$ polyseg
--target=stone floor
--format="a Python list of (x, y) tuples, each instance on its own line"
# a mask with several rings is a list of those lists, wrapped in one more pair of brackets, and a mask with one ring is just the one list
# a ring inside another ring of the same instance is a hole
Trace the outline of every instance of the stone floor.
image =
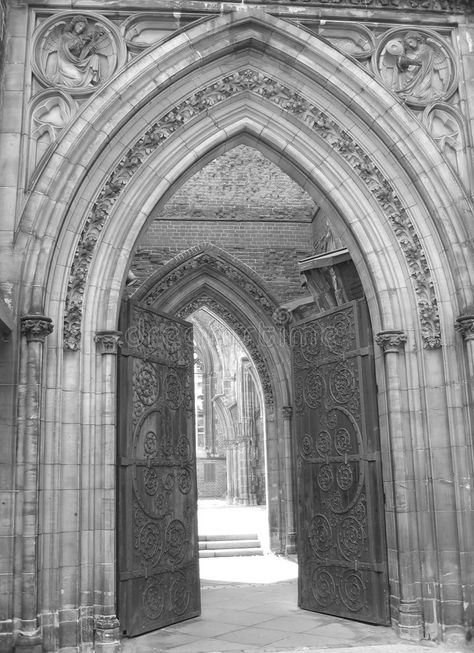
[[(400, 641), (391, 628), (366, 624), (301, 610), (297, 606), (297, 563), (269, 554), (261, 557), (217, 558), (200, 559), (202, 613), (200, 617), (138, 637), (123, 641), (122, 653), (209, 653), (238, 652), (347, 653), (426, 653), (429, 648), (438, 652), (467, 650), (436, 646), (432, 643), (414, 644)], [(218, 527), (210, 512), (205, 518), (200, 511), (200, 534), (207, 534), (209, 529), (217, 528), (222, 530), (226, 515), (232, 517), (233, 533), (237, 527), (235, 517), (239, 514), (245, 518), (240, 527), (255, 525), (263, 513), (256, 510), (240, 510), (219, 510)]]

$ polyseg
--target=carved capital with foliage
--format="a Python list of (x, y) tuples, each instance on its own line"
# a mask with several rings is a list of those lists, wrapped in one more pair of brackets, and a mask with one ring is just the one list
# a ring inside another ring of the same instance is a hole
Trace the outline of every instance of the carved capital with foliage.
[(26, 336), (28, 342), (35, 341), (44, 342), (45, 338), (53, 331), (53, 326), (52, 319), (41, 315), (26, 315), (21, 318), (21, 333)]
[(379, 332), (375, 338), (376, 343), (382, 348), (384, 354), (391, 353), (399, 353), (400, 350), (404, 345), (407, 340), (407, 336), (401, 331), (397, 330), (389, 330), (387, 331)]
[(97, 332), (95, 339), (99, 353), (103, 354), (117, 354), (119, 344), (122, 336), (122, 332), (118, 331), (105, 331), (101, 332)]
[(474, 314), (460, 315), (456, 320), (455, 327), (461, 334), (465, 341), (474, 340)]

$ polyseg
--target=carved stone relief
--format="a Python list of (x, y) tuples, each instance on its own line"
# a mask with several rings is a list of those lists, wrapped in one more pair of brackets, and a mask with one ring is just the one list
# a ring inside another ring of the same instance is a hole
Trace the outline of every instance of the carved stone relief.
[(457, 86), (457, 79), (455, 59), (450, 47), (436, 32), (422, 28), (411, 29), (401, 28), (394, 28), (385, 33), (379, 43), (374, 56), (374, 68), (385, 84), (410, 106), (422, 108), (436, 100), (446, 100), (452, 95)]
[(471, 177), (468, 162), (466, 155), (466, 136), (468, 132), (462, 117), (456, 109), (445, 103), (440, 102), (429, 105), (424, 111), (422, 116), (423, 122), (443, 154), (456, 171), (468, 188), (471, 182)]
[(120, 27), (128, 49), (131, 53), (136, 54), (157, 43), (175, 31), (203, 17), (211, 17), (211, 14), (193, 14), (187, 15), (183, 12), (168, 14), (145, 12), (146, 13), (133, 14), (124, 21)]
[(152, 125), (130, 149), (109, 176), (98, 196), (88, 217), (77, 248), (71, 273), (66, 301), (65, 324), (65, 343), (68, 348), (75, 349), (79, 348), (83, 294), (89, 266), (100, 233), (122, 190), (153, 152), (171, 135), (193, 118), (216, 104), (242, 91), (251, 92), (295, 116), (313, 130), (337, 153), (345, 160), (366, 186), (385, 214), (394, 231), (408, 264), (418, 298), (419, 314), (424, 345), (429, 348), (440, 347), (440, 331), (437, 301), (429, 267), (418, 236), (400, 199), (396, 194), (390, 182), (359, 144), (338, 124), (327, 114), (295, 91), (265, 75), (250, 69), (245, 69), (225, 77), (194, 93)]
[(66, 12), (53, 15), (38, 27), (33, 36), (33, 70), (38, 79), (47, 87), (53, 86), (66, 91), (75, 96), (88, 95), (112, 76), (126, 60), (126, 49), (118, 29), (112, 22), (91, 12)]
[(66, 93), (58, 90), (45, 90), (36, 95), (31, 102), (30, 115), (29, 173), (31, 174), (51, 144), (55, 142), (62, 130), (70, 121), (77, 109), (77, 102)]
[(359, 23), (328, 21), (320, 21), (302, 22), (305, 27), (317, 35), (326, 39), (345, 54), (354, 58), (362, 61), (371, 57), (375, 50), (376, 41), (373, 32), (365, 26)]
[(248, 293), (253, 299), (267, 314), (272, 315), (276, 308), (275, 304), (261, 288), (245, 274), (241, 272), (238, 268), (206, 252), (204, 252), (194, 257), (174, 268), (157, 284), (146, 298), (145, 302), (147, 306), (151, 306), (157, 302), (162, 294), (187, 274), (200, 268), (207, 268), (221, 276), (229, 278), (230, 280)]

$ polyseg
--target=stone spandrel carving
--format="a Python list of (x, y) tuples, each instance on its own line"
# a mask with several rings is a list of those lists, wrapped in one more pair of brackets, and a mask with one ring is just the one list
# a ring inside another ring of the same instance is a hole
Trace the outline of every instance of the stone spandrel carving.
[(182, 28), (203, 17), (209, 18), (210, 14), (187, 14), (183, 12), (162, 14), (164, 13), (142, 12), (144, 13), (134, 14), (127, 18), (121, 26), (121, 30), (129, 50), (133, 54), (142, 52), (145, 49), (157, 43), (177, 30)]
[(95, 14), (89, 13), (75, 13), (69, 12), (54, 15), (38, 27), (34, 35), (34, 45), (33, 70), (43, 84), (65, 90), (74, 95), (89, 94), (108, 79), (126, 60), (126, 49), (118, 30), (111, 22)]
[(56, 141), (63, 128), (67, 125), (77, 109), (77, 102), (67, 94), (61, 91), (49, 89), (41, 92), (32, 99), (30, 110), (30, 136), (29, 159), (29, 174), (31, 174), (36, 166), (51, 144)]
[(409, 105), (416, 108), (421, 108), (437, 100), (446, 100), (453, 94), (457, 85), (457, 77), (454, 57), (447, 43), (443, 41), (439, 35), (432, 31), (420, 28), (414, 29), (406, 29), (395, 28), (384, 34), (377, 48), (375, 55), (375, 68), (380, 75), (384, 83)]
[(423, 122), (442, 153), (456, 171), (467, 188), (469, 188), (472, 181), (472, 176), (468, 158), (466, 154), (468, 143), (468, 130), (465, 120), (459, 112), (453, 107), (445, 103), (439, 103), (430, 104), (424, 111), (422, 118)]
[(347, 55), (361, 61), (368, 59), (373, 55), (375, 48), (375, 37), (371, 31), (363, 25), (355, 23), (350, 23), (322, 20), (320, 21), (301, 21), (301, 24), (310, 31), (325, 39)]

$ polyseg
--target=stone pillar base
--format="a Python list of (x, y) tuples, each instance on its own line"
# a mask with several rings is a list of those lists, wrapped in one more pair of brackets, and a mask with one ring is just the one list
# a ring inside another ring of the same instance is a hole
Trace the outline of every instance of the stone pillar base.
[(120, 625), (118, 619), (114, 616), (101, 616), (96, 619), (95, 630), (95, 653), (120, 653)]
[(291, 532), (287, 533), (287, 538), (285, 550), (285, 554), (289, 555), (293, 555), (296, 554), (296, 533), (294, 532)]
[(412, 641), (419, 641), (423, 639), (424, 635), (423, 621), (419, 602), (417, 600), (409, 601), (405, 601), (401, 600), (399, 606), (398, 636), (402, 639)]
[(15, 653), (42, 653), (42, 639), (40, 631), (35, 631), (30, 633), (20, 632), (17, 634), (15, 642), (15, 647), (14, 649)]

